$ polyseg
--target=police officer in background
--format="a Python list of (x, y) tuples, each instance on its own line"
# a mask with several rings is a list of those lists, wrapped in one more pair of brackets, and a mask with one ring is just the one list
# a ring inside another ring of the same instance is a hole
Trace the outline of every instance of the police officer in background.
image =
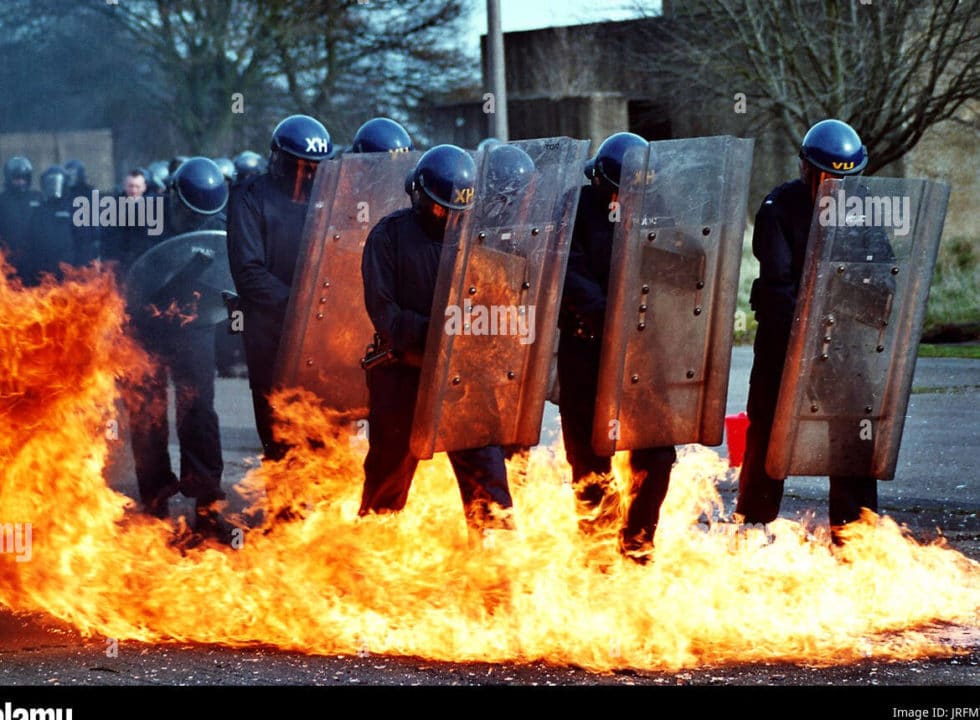
[[(194, 529), (201, 534), (222, 537), (216, 503), (225, 497), (220, 485), (223, 468), (218, 417), (214, 408), (214, 327), (182, 323), (181, 319), (157, 312), (165, 308), (130, 308), (136, 337), (155, 361), (154, 371), (135, 387), (128, 398), (132, 446), (140, 495), (146, 511), (157, 518), (169, 517), (168, 498), (179, 492), (196, 500)], [(229, 193), (222, 174), (210, 158), (194, 157), (184, 162), (172, 178), (172, 192), (163, 239), (200, 230), (225, 230), (225, 209)], [(168, 449), (167, 382), (169, 376), (175, 387), (177, 432), (180, 446), (180, 479), (173, 474)]]
[[(619, 497), (612, 490), (611, 458), (595, 454), (591, 443), (615, 223), (610, 219), (613, 205), (617, 201), (623, 158), (631, 147), (647, 147), (647, 141), (635, 134), (620, 132), (606, 138), (585, 170), (592, 184), (582, 188), (570, 249), (559, 319), (561, 335), (558, 354), (559, 405), (566, 456), (572, 468), (574, 490), (581, 519), (579, 526), (586, 533), (607, 529), (618, 516)], [(667, 492), (671, 469), (676, 459), (675, 447), (671, 446), (631, 450), (630, 457), (632, 495), (624, 524), (619, 535), (620, 552), (642, 565), (650, 560), (661, 506)]]
[(33, 210), (28, 235), (27, 250), (15, 266), (25, 285), (38, 285), (43, 274), (49, 273), (60, 279), (59, 264), (64, 263), (70, 265), (76, 264), (76, 250), (74, 242), (71, 208), (66, 193), (67, 174), (61, 166), (51, 166), (41, 175), (40, 182), (43, 202)]
[[(861, 174), (869, 161), (867, 152), (857, 132), (844, 122), (829, 118), (813, 125), (804, 137), (800, 153), (799, 178), (780, 185), (767, 195), (756, 215), (752, 251), (760, 262), (759, 277), (754, 281), (750, 299), (758, 324), (756, 334), (747, 408), (749, 420), (744, 461), (740, 472), (736, 519), (749, 524), (769, 523), (778, 515), (785, 481), (771, 478), (764, 470), (800, 282), (805, 260), (818, 188), (825, 178)], [(830, 477), (829, 516), (833, 542), (840, 544), (840, 528), (860, 517), (861, 507), (877, 512), (877, 482), (874, 478)]]
[[(73, 232), (73, 240), (75, 248), (75, 265), (84, 265), (100, 257), (101, 251), (101, 229), (96, 226), (76, 226)], [(68, 201), (68, 205), (72, 208), (75, 198), (84, 198), (87, 203), (92, 201), (93, 186), (87, 182), (86, 168), (82, 162), (75, 158), (66, 162), (63, 167), (67, 176), (65, 195)]]
[(274, 367), (286, 312), (311, 189), (318, 164), (330, 154), (332, 146), (329, 134), (320, 121), (305, 115), (293, 115), (281, 121), (273, 131), (268, 172), (251, 177), (231, 192), (228, 223), (228, 252), (231, 271), (244, 315), (244, 343), (257, 428), (267, 459), (280, 459), (288, 447), (275, 441), (272, 426), (272, 410), (267, 396), (273, 389)]
[(29, 160), (22, 156), (12, 156), (4, 165), (4, 191), (0, 196), (0, 243), (6, 248), (8, 260), (16, 266), (20, 263), (29, 262), (29, 231), (31, 219), (34, 209), (40, 206), (43, 199), (41, 193), (31, 189), (33, 169)]
[[(477, 167), (468, 153), (454, 145), (437, 145), (423, 154), (406, 184), (413, 206), (387, 215), (372, 229), (363, 251), (362, 266), (366, 308), (384, 347), (392, 349), (395, 361), (368, 369), (370, 446), (364, 465), (365, 475), (360, 514), (398, 511), (404, 507), (418, 461), (410, 452), (410, 437), (444, 234), (450, 214), (467, 211), (472, 203), (460, 204), (457, 191), (474, 188)], [(510, 511), (512, 504), (502, 450), (498, 445), (448, 453), (458, 481), (468, 526), (474, 530), (511, 527)]]

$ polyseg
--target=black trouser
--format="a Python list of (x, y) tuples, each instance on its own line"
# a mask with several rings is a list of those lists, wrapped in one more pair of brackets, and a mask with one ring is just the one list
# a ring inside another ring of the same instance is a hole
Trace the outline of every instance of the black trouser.
[[(220, 487), (223, 465), (218, 417), (214, 409), (214, 331), (212, 327), (199, 328), (183, 328), (145, 343), (156, 366), (152, 372), (131, 388), (128, 403), (131, 437), (136, 473), (141, 499), (147, 505), (157, 504), (178, 491), (205, 504), (224, 497)], [(168, 449), (169, 435), (167, 408), (168, 374), (175, 387), (177, 432), (180, 448), (180, 477), (178, 481), (172, 471)]]
[(283, 312), (256, 308), (245, 308), (243, 342), (248, 372), (257, 432), (263, 447), (264, 457), (271, 460), (282, 459), (290, 446), (275, 440), (273, 428), (274, 413), (268, 398), (274, 389), (274, 374), (281, 334), (281, 329), (285, 320)]
[[(769, 523), (778, 516), (785, 481), (768, 476), (765, 466), (781, 379), (786, 347), (783, 341), (770, 335), (764, 325), (760, 323), (754, 346), (755, 358), (750, 379), (747, 413), (749, 417), (745, 454), (739, 477), (739, 492), (735, 512), (743, 515), (746, 523)], [(862, 506), (877, 513), (877, 479), (860, 477), (831, 476), (828, 509), (830, 526), (839, 526), (859, 519)]]
[[(611, 472), (611, 458), (598, 455), (592, 450), (593, 422), (598, 379), (599, 353), (599, 342), (562, 337), (558, 355), (558, 364), (561, 426), (567, 460), (572, 468), (574, 486), (578, 500), (588, 506), (598, 507), (605, 496), (605, 483), (592, 481), (595, 475), (604, 476)], [(676, 452), (673, 446), (632, 450), (630, 454), (632, 498), (630, 502), (623, 534), (628, 539), (640, 542), (652, 542), (659, 519), (660, 509), (668, 489), (671, 469), (676, 459)]]
[[(418, 369), (403, 365), (390, 365), (371, 369), (367, 376), (370, 402), (368, 422), (369, 450), (364, 465), (365, 477), (360, 514), (401, 510), (405, 505), (418, 461), (410, 452), (411, 431), (420, 373)], [(471, 527), (510, 527), (510, 521), (500, 516), (499, 510), (512, 507), (502, 448), (497, 445), (448, 453), (458, 483), (467, 521)]]

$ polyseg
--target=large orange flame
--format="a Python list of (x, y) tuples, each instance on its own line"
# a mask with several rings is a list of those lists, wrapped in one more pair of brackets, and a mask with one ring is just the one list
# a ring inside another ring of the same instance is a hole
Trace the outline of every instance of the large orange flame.
[(921, 545), (887, 517), (855, 525), (845, 555), (831, 553), (825, 527), (780, 520), (772, 524), (773, 543), (756, 530), (737, 536), (728, 527), (698, 523), (723, 507), (716, 487), (728, 470), (727, 463), (705, 447), (686, 447), (675, 469), (658, 534), (654, 564), (642, 567), (619, 558), (611, 536), (580, 537), (561, 448), (541, 446), (533, 451), (525, 478), (512, 480), (518, 529), (474, 540), (467, 533), (452, 471), (444, 455), (421, 465), (406, 510), (396, 515), (357, 517), (365, 442), (303, 392), (281, 395), (283, 435), (297, 446), (285, 460), (256, 467), (238, 486), (250, 505), (237, 549), (210, 543), (183, 552), (172, 544), (173, 525), (137, 514), (132, 500), (108, 488), (102, 474), (111, 452), (104, 424), (118, 396), (117, 381), (143, 372), (147, 359), (124, 335), (124, 306), (109, 275), (90, 269), (70, 273), (64, 283), (26, 289), (0, 272), (0, 523), (32, 523), (34, 551), (25, 563), (8, 552), (0, 555), (0, 604), (17, 611), (43, 612), (68, 622), (84, 633), (151, 642), (192, 641), (238, 646), (260, 643), (312, 653), (391, 653), (445, 660), (543, 660), (601, 670), (618, 668), (671, 669), (708, 664), (770, 660), (839, 663), (870, 657), (904, 658), (953, 652), (924, 631), (934, 622), (978, 625), (980, 565), (942, 544)]

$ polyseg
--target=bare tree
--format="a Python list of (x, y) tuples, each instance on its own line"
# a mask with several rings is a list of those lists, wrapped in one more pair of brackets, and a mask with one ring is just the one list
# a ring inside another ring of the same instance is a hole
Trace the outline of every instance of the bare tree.
[[(158, 68), (162, 81), (156, 89), (159, 101), (167, 106), (179, 138), (190, 148), (227, 147), (232, 137), (240, 144), (256, 138), (256, 125), (263, 127), (266, 137), (271, 121), (286, 114), (306, 113), (319, 117), (336, 137), (347, 137), (372, 114), (387, 113), (409, 124), (429, 96), (450, 90), (480, 73), (458, 49), (457, 37), (468, 6), (468, 0), (313, 0), (131, 0), (116, 4), (85, 0), (89, 5), (123, 26), (142, 44)], [(233, 98), (239, 95), (247, 112), (235, 113)]]
[(806, 129), (821, 118), (836, 117), (856, 127), (870, 151), (869, 174), (895, 161), (914, 147), (931, 126), (954, 117), (966, 104), (980, 100), (980, 0), (711, 0), (681, 4), (666, 3), (658, 32), (665, 31), (672, 40), (670, 51), (639, 61), (669, 75), (678, 87), (693, 88), (700, 93), (731, 98), (733, 87), (746, 93), (748, 105), (761, 110), (756, 117), (761, 124), (773, 123), (790, 142), (798, 146)]

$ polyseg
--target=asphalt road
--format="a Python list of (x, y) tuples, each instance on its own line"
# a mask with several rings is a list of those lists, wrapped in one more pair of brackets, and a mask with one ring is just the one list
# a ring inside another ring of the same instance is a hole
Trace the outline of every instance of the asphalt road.
[[(179, 644), (144, 645), (130, 642), (117, 657), (107, 657), (104, 639), (85, 639), (72, 629), (45, 617), (17, 615), (0, 611), (0, 686), (33, 686), (36, 692), (52, 686), (110, 685), (165, 686), (189, 685), (282, 686), (510, 686), (669, 687), (745, 686), (826, 687), (826, 692), (806, 695), (808, 708), (838, 708), (842, 688), (892, 687), (893, 693), (872, 695), (870, 717), (897, 717), (895, 707), (978, 707), (980, 693), (964, 694), (963, 689), (980, 684), (980, 628), (938, 627), (930, 631), (963, 652), (955, 657), (902, 662), (864, 661), (854, 664), (819, 668), (789, 663), (738, 664), (668, 673), (631, 670), (602, 674), (575, 668), (533, 664), (443, 663), (416, 658), (369, 655), (312, 656), (260, 647), (245, 649)], [(941, 530), (954, 548), (980, 561), (980, 488), (975, 457), (980, 431), (980, 361), (920, 358), (917, 367), (896, 480), (880, 483), (880, 509), (927, 541)], [(253, 427), (249, 394), (245, 380), (219, 379), (217, 396), (226, 464), (225, 483), (230, 486), (243, 476), (248, 460), (258, 453), (259, 443)], [(782, 515), (791, 519), (809, 512), (825, 513), (827, 486), (825, 478), (789, 478)], [(735, 348), (728, 412), (744, 409), (752, 350)], [(130, 456), (125, 452), (114, 470), (113, 486), (136, 497)], [(545, 431), (558, 429), (556, 407), (547, 406)], [(698, 694), (698, 703), (728, 702), (728, 695)], [(183, 702), (184, 696), (148, 695), (160, 702)], [(734, 486), (722, 489), (729, 510), (734, 504)], [(55, 695), (49, 697), (87, 703), (94, 698)], [(222, 699), (247, 704), (248, 694)], [(7, 697), (9, 688), (0, 690), (0, 713)], [(898, 692), (897, 685), (920, 692)]]

